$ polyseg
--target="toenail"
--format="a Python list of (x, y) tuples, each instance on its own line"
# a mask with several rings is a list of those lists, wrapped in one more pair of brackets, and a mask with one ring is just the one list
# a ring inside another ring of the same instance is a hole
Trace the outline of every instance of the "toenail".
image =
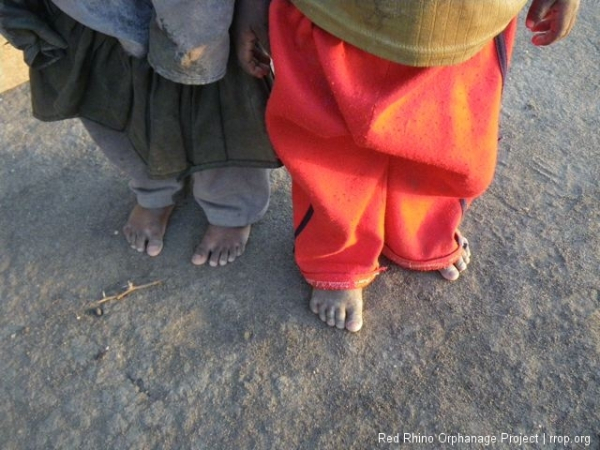
[(464, 248), (462, 249), (467, 249), (468, 247), (468, 242), (464, 242), (462, 246)]

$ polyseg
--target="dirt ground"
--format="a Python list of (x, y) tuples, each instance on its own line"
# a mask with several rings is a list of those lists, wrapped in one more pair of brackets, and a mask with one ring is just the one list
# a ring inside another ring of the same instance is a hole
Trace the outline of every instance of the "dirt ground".
[[(105, 159), (76, 120), (50, 124), (31, 119), (27, 84), (0, 94), (0, 439), (2, 449), (234, 449), (515, 448), (600, 448), (600, 189), (598, 181), (600, 172), (600, 16), (595, 2), (583, 2), (581, 17), (570, 39), (548, 49), (533, 48), (522, 25), (506, 90), (497, 176), (490, 190), (470, 208), (462, 229), (474, 248), (474, 259), (460, 282), (448, 283), (435, 274), (410, 272), (392, 266), (367, 289), (365, 327), (357, 334), (329, 330), (307, 308), (308, 289), (294, 265), (289, 179), (283, 169), (273, 173), (272, 208), (255, 228), (245, 256), (233, 264), (220, 269), (194, 267), (189, 261), (207, 221), (191, 199), (182, 200), (174, 213), (162, 255), (153, 259), (128, 248), (120, 231), (134, 202), (124, 178)], [(123, 291), (129, 281), (138, 285), (162, 282), (103, 305), (101, 316), (94, 314), (95, 301)]]

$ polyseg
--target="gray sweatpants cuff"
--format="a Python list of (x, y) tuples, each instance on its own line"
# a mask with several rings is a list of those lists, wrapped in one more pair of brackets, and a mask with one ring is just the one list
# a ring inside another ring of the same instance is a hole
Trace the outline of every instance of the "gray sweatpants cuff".
[(239, 227), (249, 225), (258, 221), (263, 217), (269, 205), (270, 191), (270, 169), (245, 168), (231, 167), (230, 168), (210, 169), (193, 174), (194, 189), (194, 197), (205, 213), (209, 223), (213, 225), (227, 227)]
[(229, 209), (229, 208), (208, 207), (208, 209), (204, 203), (204, 210), (209, 223), (216, 226), (227, 227), (241, 227), (254, 224), (260, 220), (265, 214), (268, 209), (268, 200), (264, 207), (260, 210), (242, 211), (238, 208)]

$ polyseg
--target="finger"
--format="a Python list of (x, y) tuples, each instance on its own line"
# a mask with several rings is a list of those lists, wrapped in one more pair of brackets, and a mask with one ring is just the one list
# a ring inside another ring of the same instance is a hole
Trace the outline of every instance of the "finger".
[(536, 34), (532, 40), (533, 44), (541, 46), (548, 45), (564, 37), (568, 23), (563, 11), (551, 11), (548, 21), (548, 25), (546, 30), (540, 33)]
[(258, 78), (262, 78), (270, 73), (271, 68), (269, 64), (261, 63), (253, 59), (248, 65), (246, 72), (253, 76)]
[(552, 31), (548, 31), (546, 32), (540, 33), (533, 36), (532, 41), (533, 44), (537, 46), (546, 46), (556, 41), (556, 33)]
[(545, 19), (554, 3), (554, 0), (534, 0), (528, 11), (526, 19), (526, 24), (527, 28), (532, 29), (538, 24)]
[(270, 63), (271, 59), (270, 55), (263, 49), (260, 45), (256, 44), (253, 49), (253, 57), (263, 63)]
[(256, 38), (250, 30), (242, 34), (241, 34), (237, 41), (237, 54), (239, 63), (244, 71), (254, 76), (255, 58), (256, 44)]
[(540, 22), (539, 22), (532, 27), (531, 31), (535, 33), (541, 33), (551, 31), (552, 24), (550, 20), (544, 20)]

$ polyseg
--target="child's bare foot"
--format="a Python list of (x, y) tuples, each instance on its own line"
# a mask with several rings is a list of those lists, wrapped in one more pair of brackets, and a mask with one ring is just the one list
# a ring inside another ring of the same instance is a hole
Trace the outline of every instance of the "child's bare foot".
[(242, 255), (249, 237), (251, 226), (249, 225), (242, 227), (225, 227), (209, 225), (207, 230), (200, 244), (198, 245), (192, 258), (192, 263), (196, 265), (204, 265), (207, 261), (211, 267), (223, 266), (234, 261), (238, 257)]
[(140, 252), (145, 252), (150, 256), (157, 256), (161, 251), (163, 247), (163, 239), (169, 218), (175, 205), (171, 205), (163, 208), (145, 208), (137, 204), (131, 212), (128, 220), (123, 229), (124, 234), (131, 247)]
[(462, 236), (459, 236), (459, 245), (463, 248), (462, 253), (460, 257), (454, 264), (447, 267), (439, 270), (440, 274), (447, 280), (453, 281), (459, 278), (460, 272), (465, 271), (470, 261), (471, 251), (467, 239)]
[(362, 327), (363, 323), (362, 314), (363, 304), (362, 289), (340, 290), (325, 290), (313, 289), (312, 296), (310, 300), (310, 308), (312, 312), (318, 315), (322, 321), (332, 327), (334, 326), (340, 329), (346, 329), (352, 332), (358, 332)]

